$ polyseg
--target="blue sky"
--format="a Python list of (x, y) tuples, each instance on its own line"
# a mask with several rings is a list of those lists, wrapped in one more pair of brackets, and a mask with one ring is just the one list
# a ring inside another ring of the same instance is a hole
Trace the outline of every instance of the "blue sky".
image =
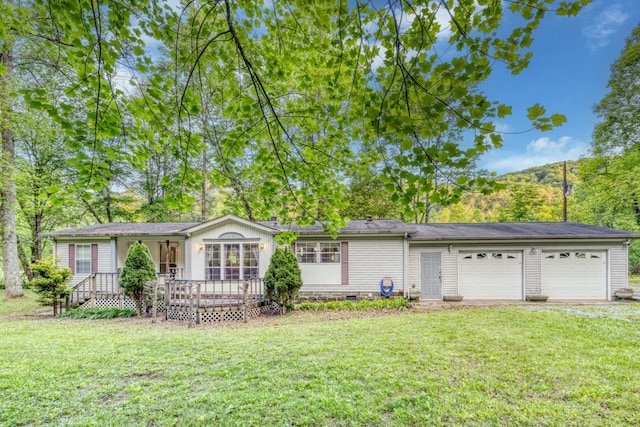
[(486, 154), (479, 163), (479, 167), (502, 174), (552, 162), (575, 159), (588, 155), (592, 132), (597, 120), (592, 107), (601, 100), (606, 93), (611, 64), (618, 58), (624, 46), (625, 40), (640, 21), (640, 0), (595, 0), (576, 17), (559, 17), (547, 15), (534, 35), (534, 42), (532, 46), (533, 58), (528, 68), (515, 77), (498, 64), (493, 75), (481, 88), (491, 98), (513, 106), (513, 115), (498, 124), (500, 129), (507, 132), (523, 132), (531, 127), (526, 118), (526, 108), (538, 102), (545, 107), (548, 113), (560, 113), (565, 115), (568, 121), (563, 126), (548, 132), (531, 131), (519, 134), (505, 134), (503, 147)]

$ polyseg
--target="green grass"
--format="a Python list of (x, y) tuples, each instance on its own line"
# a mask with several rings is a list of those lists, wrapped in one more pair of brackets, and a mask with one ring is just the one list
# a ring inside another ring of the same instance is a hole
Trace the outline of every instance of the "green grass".
[(4, 297), (4, 290), (0, 291), (0, 316), (30, 314), (37, 310), (40, 312), (48, 310), (52, 312), (52, 308), (42, 307), (36, 300), (37, 294), (29, 289), (24, 289), (24, 296), (19, 298), (8, 298)]
[(629, 286), (634, 288), (636, 289), (640, 289), (640, 275), (629, 275), (628, 282), (629, 282)]
[(183, 323), (165, 322), (153, 324), (146, 320), (1, 319), (0, 324), (0, 425), (38, 425), (163, 426), (216, 425), (261, 426), (318, 425), (326, 426), (479, 425), (631, 425), (640, 424), (640, 359), (638, 355), (640, 308), (634, 304), (591, 307), (480, 308), (426, 312), (403, 311), (390, 316), (372, 312), (297, 312), (284, 317), (259, 318), (248, 324), (188, 328)]
[(104, 308), (95, 307), (91, 308), (74, 308), (67, 310), (62, 313), (61, 317), (65, 318), (86, 319), (102, 319), (125, 318), (136, 316), (137, 313), (135, 309), (123, 308), (125, 309), (113, 308)]
[(371, 300), (349, 301), (344, 300), (338, 301), (314, 302), (305, 302), (295, 305), (295, 310), (308, 311), (324, 311), (328, 310), (337, 311), (368, 311), (391, 310), (403, 310), (407, 308), (407, 301), (403, 298), (396, 298), (392, 299), (379, 299)]

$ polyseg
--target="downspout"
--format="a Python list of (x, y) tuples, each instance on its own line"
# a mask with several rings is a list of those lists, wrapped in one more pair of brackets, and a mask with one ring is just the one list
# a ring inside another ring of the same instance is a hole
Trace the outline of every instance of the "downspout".
[(409, 296), (408, 273), (408, 233), (405, 231), (403, 239), (403, 282), (404, 296), (407, 301), (409, 300)]

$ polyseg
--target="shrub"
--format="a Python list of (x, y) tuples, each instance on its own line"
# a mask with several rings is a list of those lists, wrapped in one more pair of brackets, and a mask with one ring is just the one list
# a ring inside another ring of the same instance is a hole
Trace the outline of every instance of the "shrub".
[(280, 247), (275, 250), (264, 278), (265, 294), (266, 298), (279, 304), (283, 315), (286, 311), (287, 306), (291, 300), (295, 299), (302, 284), (301, 272), (295, 254), (287, 247)]
[(125, 262), (120, 279), (120, 284), (124, 289), (126, 294), (132, 298), (135, 302), (138, 316), (142, 316), (142, 303), (148, 293), (147, 284), (156, 278), (155, 265), (147, 246), (139, 242), (132, 245), (127, 252)]
[(80, 319), (81, 318), (94, 319), (130, 318), (136, 315), (136, 310), (128, 308), (121, 309), (117, 308), (73, 308), (75, 309), (70, 309), (61, 314), (61, 317)]
[(59, 267), (53, 257), (41, 259), (31, 265), (34, 276), (31, 283), (35, 292), (39, 294), (39, 302), (45, 305), (53, 305), (53, 314), (57, 317), (57, 306), (59, 301), (71, 293), (71, 289), (67, 285), (72, 277), (71, 270), (67, 267)]
[(346, 301), (308, 302), (301, 303), (296, 306), (297, 309), (303, 311), (369, 311), (392, 310), (402, 310), (407, 308), (407, 302), (405, 298), (385, 299), (366, 300), (354, 301)]

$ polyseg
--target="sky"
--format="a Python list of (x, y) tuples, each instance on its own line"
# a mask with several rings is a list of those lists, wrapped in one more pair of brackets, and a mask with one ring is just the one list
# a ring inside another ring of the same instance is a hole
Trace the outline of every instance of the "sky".
[[(497, 64), (491, 78), (480, 87), (490, 98), (512, 106), (514, 115), (497, 123), (500, 130), (505, 132), (503, 148), (492, 150), (480, 160), (478, 167), (502, 174), (554, 162), (577, 159), (589, 155), (592, 131), (599, 118), (593, 113), (593, 108), (606, 94), (611, 64), (621, 55), (626, 39), (640, 22), (640, 0), (594, 0), (575, 17), (559, 17), (548, 14), (535, 33), (532, 46), (533, 58), (528, 68), (516, 76)], [(543, 104), (548, 114), (560, 113), (567, 117), (567, 121), (563, 126), (547, 132), (532, 131), (517, 134), (532, 127), (526, 118), (526, 108), (537, 103)]]

